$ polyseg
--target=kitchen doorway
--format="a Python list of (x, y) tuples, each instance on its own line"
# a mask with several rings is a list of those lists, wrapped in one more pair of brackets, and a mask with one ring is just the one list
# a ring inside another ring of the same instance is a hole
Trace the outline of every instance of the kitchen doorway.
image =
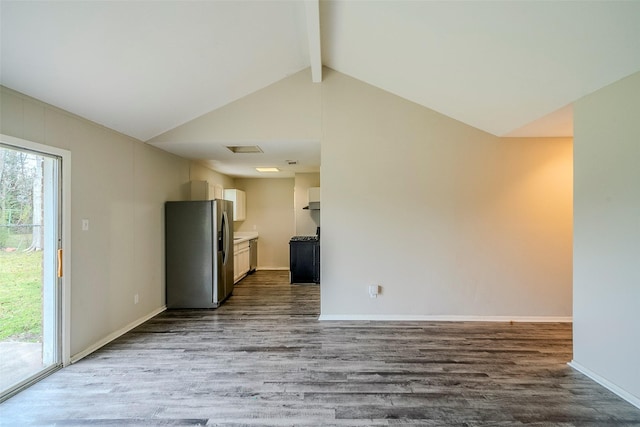
[(0, 402), (61, 367), (69, 351), (63, 351), (68, 340), (64, 334), (66, 321), (64, 300), (65, 296), (63, 236), (63, 191), (62, 184), (64, 159), (59, 150), (46, 147), (3, 135), (0, 144)]

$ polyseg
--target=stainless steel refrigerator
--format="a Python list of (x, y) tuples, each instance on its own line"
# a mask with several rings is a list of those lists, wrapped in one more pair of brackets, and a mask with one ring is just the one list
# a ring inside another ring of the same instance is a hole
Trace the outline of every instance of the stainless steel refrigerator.
[(234, 284), (233, 231), (232, 217), (233, 213), (233, 202), (217, 199), (208, 201), (166, 202), (165, 208), (166, 300), (167, 308), (216, 308), (232, 293)]

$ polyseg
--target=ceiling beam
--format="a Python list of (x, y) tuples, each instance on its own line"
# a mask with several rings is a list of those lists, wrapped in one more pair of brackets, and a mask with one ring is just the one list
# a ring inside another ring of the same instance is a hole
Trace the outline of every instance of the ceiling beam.
[(310, 61), (312, 76), (312, 80), (314, 83), (318, 83), (322, 81), (322, 68), (321, 49), (320, 26), (319, 0), (305, 0), (308, 38)]

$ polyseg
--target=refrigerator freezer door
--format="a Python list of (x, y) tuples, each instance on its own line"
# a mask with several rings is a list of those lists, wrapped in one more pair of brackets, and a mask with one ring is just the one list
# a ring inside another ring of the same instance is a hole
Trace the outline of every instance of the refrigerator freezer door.
[(230, 295), (233, 289), (233, 230), (230, 218), (232, 210), (232, 202), (217, 199), (213, 201), (215, 216), (215, 221), (213, 226), (216, 231), (215, 250), (214, 276), (215, 280), (214, 285), (214, 303), (219, 304)]

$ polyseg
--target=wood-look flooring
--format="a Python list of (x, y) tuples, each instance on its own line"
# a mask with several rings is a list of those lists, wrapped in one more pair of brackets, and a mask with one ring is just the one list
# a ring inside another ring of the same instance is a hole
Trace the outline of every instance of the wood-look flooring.
[(56, 373), (0, 405), (0, 424), (10, 426), (37, 425), (74, 426), (167, 426), (182, 425), (237, 426), (391, 426), (407, 425), (438, 426), (640, 426), (640, 411), (566, 365), (571, 358), (571, 324), (563, 324), (431, 322), (319, 322), (319, 286), (309, 285), (289, 285), (287, 273), (262, 271), (247, 277), (236, 287), (233, 296), (218, 310), (186, 310), (165, 312), (75, 364)]

